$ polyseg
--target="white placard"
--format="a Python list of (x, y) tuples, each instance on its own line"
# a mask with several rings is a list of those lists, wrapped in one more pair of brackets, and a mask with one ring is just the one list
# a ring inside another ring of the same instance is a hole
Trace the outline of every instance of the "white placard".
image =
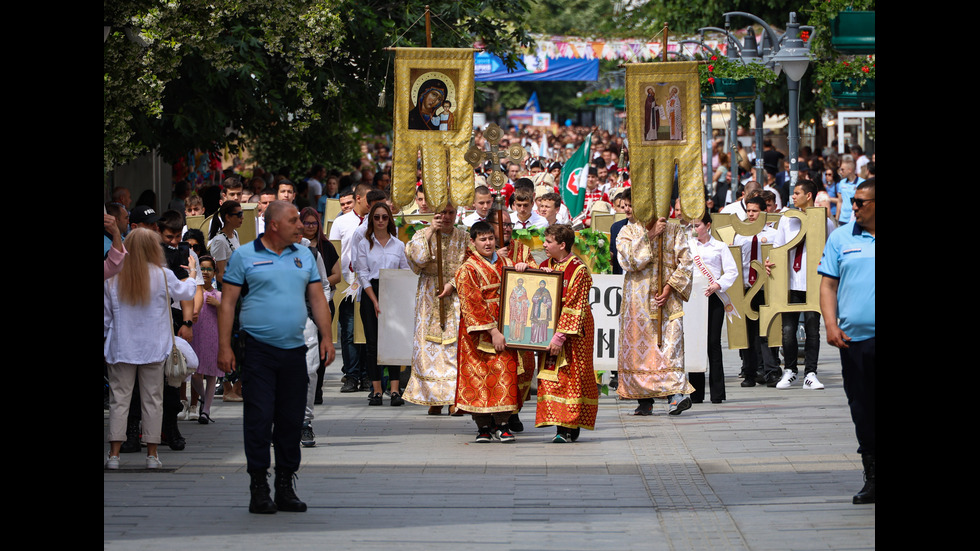
[(379, 317), (378, 365), (411, 366), (415, 326), (415, 304), (419, 277), (410, 270), (382, 269), (380, 273), (380, 297), (381, 313)]

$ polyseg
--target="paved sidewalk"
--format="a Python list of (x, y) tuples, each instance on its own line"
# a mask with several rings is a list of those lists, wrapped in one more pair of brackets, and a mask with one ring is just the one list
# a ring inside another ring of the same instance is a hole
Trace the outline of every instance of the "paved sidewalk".
[(180, 453), (161, 447), (162, 472), (144, 471), (142, 454), (122, 455), (122, 470), (104, 473), (104, 548), (109, 549), (257, 549), (280, 548), (435, 550), (561, 550), (868, 549), (875, 548), (875, 505), (853, 506), (850, 498), (862, 485), (860, 458), (842, 387), (838, 352), (822, 343), (819, 375), (827, 390), (803, 391), (800, 380), (792, 389), (739, 388), (737, 352), (725, 350), (728, 401), (721, 405), (699, 404), (676, 418), (666, 415), (663, 400), (657, 400), (652, 417), (633, 417), (634, 402), (619, 402), (613, 395), (601, 397), (596, 432), (584, 431), (578, 444), (550, 445), (553, 428), (533, 429), (533, 399), (521, 416), (528, 428), (514, 445), (473, 443), (476, 426), (466, 417), (427, 416), (424, 406), (367, 407), (366, 393), (339, 394), (339, 363), (328, 368), (324, 405), (316, 407), (317, 448), (304, 449), (297, 494), (311, 506), (306, 514), (249, 515), (240, 404), (215, 402), (212, 426), (181, 422), (188, 449)]

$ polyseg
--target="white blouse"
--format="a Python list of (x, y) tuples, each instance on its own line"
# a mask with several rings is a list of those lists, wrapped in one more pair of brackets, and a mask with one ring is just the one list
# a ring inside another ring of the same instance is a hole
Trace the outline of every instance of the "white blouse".
[(159, 362), (166, 358), (171, 350), (173, 330), (168, 311), (167, 291), (164, 287), (164, 279), (169, 289), (171, 298), (176, 301), (193, 299), (196, 291), (195, 279), (178, 280), (170, 269), (149, 265), (150, 287), (150, 301), (144, 305), (134, 305), (123, 303), (118, 296), (118, 278), (114, 277), (104, 282), (104, 356), (107, 363), (127, 363), (141, 365)]
[(727, 291), (735, 281), (737, 277), (737, 265), (734, 257), (725, 244), (714, 238), (710, 238), (707, 243), (702, 244), (695, 237), (689, 241), (692, 256), (700, 256), (702, 262), (719, 285), (722, 292)]
[[(370, 241), (362, 233), (358, 232), (354, 239), (355, 252), (354, 261), (354, 269), (362, 289), (371, 286), (370, 280), (379, 278), (381, 269), (410, 269), (405, 253), (405, 244), (395, 236), (391, 236), (387, 243), (383, 247), (372, 233)], [(373, 241), (373, 247), (369, 246)]]

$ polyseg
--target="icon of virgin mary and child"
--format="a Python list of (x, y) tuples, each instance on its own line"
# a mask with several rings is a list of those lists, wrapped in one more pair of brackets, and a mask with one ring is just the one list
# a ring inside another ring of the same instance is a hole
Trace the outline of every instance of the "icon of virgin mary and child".
[(408, 127), (412, 130), (441, 130), (446, 131), (453, 128), (454, 119), (451, 102), (447, 98), (448, 91), (446, 83), (439, 79), (428, 79), (420, 86), (416, 97), (415, 106), (411, 108), (408, 119)]

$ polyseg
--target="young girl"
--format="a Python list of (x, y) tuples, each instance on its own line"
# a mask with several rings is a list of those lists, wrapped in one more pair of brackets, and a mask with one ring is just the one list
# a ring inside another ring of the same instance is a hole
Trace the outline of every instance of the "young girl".
[[(199, 359), (199, 366), (197, 371), (192, 377), (192, 387), (202, 398), (201, 408), (198, 419), (199, 424), (208, 424), (211, 420), (209, 414), (215, 391), (216, 378), (224, 374), (217, 366), (218, 337), (217, 314), (217, 309), (221, 301), (221, 292), (213, 287), (213, 280), (215, 276), (216, 262), (211, 256), (200, 256), (199, 262), (204, 282), (204, 303), (201, 308), (199, 316), (194, 328), (192, 346)], [(205, 388), (203, 381), (207, 383)]]

